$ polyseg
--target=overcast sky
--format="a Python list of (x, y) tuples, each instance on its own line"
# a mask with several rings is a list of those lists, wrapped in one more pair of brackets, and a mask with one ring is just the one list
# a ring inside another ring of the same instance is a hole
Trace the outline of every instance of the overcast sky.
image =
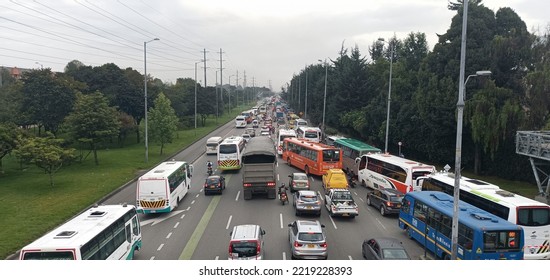
[[(0, 0), (0, 66), (26, 68), (49, 68), (59, 72), (72, 60), (78, 60), (86, 65), (97, 66), (113, 62), (121, 68), (131, 67), (144, 74), (144, 42), (157, 38), (161, 40), (147, 43), (147, 73), (166, 82), (173, 82), (180, 77), (195, 78), (195, 64), (203, 59), (205, 49), (207, 69), (206, 80), (208, 86), (214, 85), (220, 66), (220, 49), (222, 50), (223, 82), (234, 84), (238, 81), (242, 86), (246, 72), (246, 85), (271, 86), (276, 92), (308, 64), (317, 64), (319, 59), (336, 58), (341, 47), (351, 48), (357, 45), (363, 55), (368, 55), (368, 47), (378, 38), (390, 38), (395, 34), (400, 40), (413, 31), (426, 33), (431, 50), (437, 40), (436, 33), (446, 33), (456, 12), (447, 10), (448, 0), (192, 0), (15, 0)], [(495, 12), (501, 7), (510, 7), (525, 21), (529, 30), (545, 30), (549, 23), (550, 0), (483, 0), (484, 5)], [(203, 62), (197, 64), (197, 79), (204, 85)]]

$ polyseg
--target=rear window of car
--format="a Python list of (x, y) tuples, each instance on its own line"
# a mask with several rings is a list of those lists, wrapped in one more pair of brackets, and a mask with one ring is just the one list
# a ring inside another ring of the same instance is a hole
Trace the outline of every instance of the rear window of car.
[(307, 202), (314, 202), (318, 200), (317, 197), (318, 196), (308, 195), (302, 195), (301, 197), (300, 195), (300, 200)]
[(238, 255), (238, 257), (251, 257), (257, 255), (257, 242), (255, 241), (240, 241), (236, 242), (232, 242), (231, 245), (231, 252)]
[(294, 176), (294, 180), (306, 180), (308, 179), (306, 175), (300, 174), (298, 174)]
[(321, 241), (323, 240), (323, 236), (322, 233), (316, 233), (309, 232), (305, 233), (299, 233), (298, 235), (298, 239), (302, 241)]
[(206, 180), (207, 184), (215, 184), (219, 183), (219, 179), (217, 178), (209, 178)]

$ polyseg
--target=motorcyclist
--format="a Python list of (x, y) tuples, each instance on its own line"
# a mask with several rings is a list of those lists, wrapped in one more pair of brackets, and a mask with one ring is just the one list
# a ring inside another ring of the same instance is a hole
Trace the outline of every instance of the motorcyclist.
[(287, 192), (286, 192), (288, 189), (284, 183), (279, 187), (278, 192), (279, 196), (281, 200), (283, 199), (282, 196), (283, 192), (286, 197), (286, 199), (288, 199)]
[(212, 174), (213, 163), (211, 161), (207, 161), (206, 166), (207, 164), (207, 170), (209, 174)]
[(356, 184), (356, 178), (355, 174), (353, 170), (349, 171), (348, 172), (348, 179), (349, 183), (352, 188), (355, 188)]

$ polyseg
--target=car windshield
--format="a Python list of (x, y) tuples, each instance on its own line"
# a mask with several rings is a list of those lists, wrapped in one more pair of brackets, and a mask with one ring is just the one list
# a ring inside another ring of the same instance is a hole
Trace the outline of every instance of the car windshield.
[(409, 259), (406, 253), (403, 249), (397, 249), (393, 248), (389, 249), (382, 249), (383, 259), (397, 259), (395, 260), (402, 259)]
[(294, 176), (294, 180), (304, 180), (304, 181), (308, 179), (307, 176), (308, 175), (302, 174), (295, 174)]
[(231, 244), (232, 253), (237, 254), (238, 254), (238, 257), (251, 257), (256, 255), (257, 253), (257, 243), (252, 241), (247, 241), (243, 242), (235, 242)]
[(323, 236), (322, 233), (316, 233), (309, 232), (305, 233), (299, 233), (298, 235), (298, 239), (302, 241), (321, 241), (323, 240)]

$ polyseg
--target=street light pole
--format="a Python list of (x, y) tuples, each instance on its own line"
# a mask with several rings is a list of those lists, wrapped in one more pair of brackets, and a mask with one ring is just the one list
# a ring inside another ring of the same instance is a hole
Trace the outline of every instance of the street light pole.
[[(390, 114), (391, 94), (392, 76), (392, 72), (393, 58), (395, 50), (395, 45), (392, 46), (389, 42), (388, 45), (390, 49), (390, 62), (389, 83), (388, 93), (387, 104), (387, 115), (386, 124), (385, 145), (385, 153), (388, 153), (388, 142), (389, 128)], [(378, 40), (384, 42), (385, 42), (383, 38), (379, 38)]]
[[(325, 58), (324, 65), (325, 63), (325, 82), (324, 91), (323, 106), (322, 125), (322, 129), (323, 141), (325, 138), (325, 121), (326, 103), (327, 86), (328, 72), (328, 65)], [(321, 60), (318, 61), (322, 62)]]
[(147, 42), (146, 40), (144, 43), (144, 102), (145, 106), (144, 104), (145, 113), (144, 111), (145, 129), (145, 160), (146, 164), (148, 161), (148, 126), (147, 119), (148, 107), (147, 98), (148, 100), (147, 91), (147, 72), (146, 51), (146, 47), (147, 43), (149, 43), (153, 41), (158, 41), (159, 39), (160, 38), (155, 38)]
[(195, 62), (195, 84), (194, 101), (194, 126), (196, 130), (197, 128), (197, 64), (202, 62)]

